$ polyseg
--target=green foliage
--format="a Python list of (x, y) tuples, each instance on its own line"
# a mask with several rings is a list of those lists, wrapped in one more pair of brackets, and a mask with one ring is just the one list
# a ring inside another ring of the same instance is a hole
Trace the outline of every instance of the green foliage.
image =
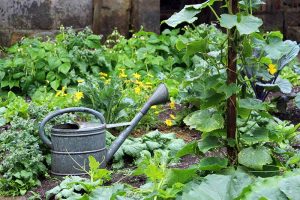
[(249, 147), (244, 149), (243, 149), (239, 152), (238, 157), (239, 163), (247, 167), (259, 170), (262, 170), (264, 165), (270, 164), (272, 163), (272, 159), (270, 150), (265, 147), (257, 147), (255, 150), (253, 147)]
[(218, 171), (227, 167), (228, 163), (228, 160), (226, 158), (212, 157), (208, 157), (200, 160), (199, 165), (199, 169), (201, 170)]
[(83, 83), (79, 85), (79, 89), (84, 93), (84, 97), (82, 102), (84, 106), (100, 111), (104, 116), (107, 123), (112, 123), (117, 122), (121, 120), (128, 119), (128, 115), (125, 108), (129, 107), (133, 107), (133, 100), (129, 99), (125, 99), (122, 92), (123, 88), (122, 82), (116, 77), (112, 77), (109, 84), (105, 84), (105, 80), (92, 77), (89, 77), (89, 79)]
[(89, 29), (87, 29), (76, 34), (74, 30), (61, 28), (61, 33), (57, 35), (54, 41), (48, 40), (43, 42), (40, 38), (24, 39), (19, 43), (7, 49), (7, 56), (2, 60), (3, 64), (0, 69), (1, 79), (1, 88), (6, 89), (19, 89), (25, 93), (31, 93), (41, 86), (46, 85), (56, 91), (60, 86), (75, 85), (79, 78), (85, 78), (88, 74), (100, 72), (100, 70), (105, 71), (110, 69), (109, 63), (103, 55), (104, 48), (100, 44), (100, 36), (93, 35)]
[(225, 175), (216, 174), (205, 176), (202, 181), (196, 180), (191, 182), (185, 185), (181, 199), (202, 200), (200, 199), (211, 200), (220, 199), (224, 200), (241, 199), (245, 200), (264, 199), (296, 199), (299, 197), (296, 188), (299, 187), (299, 172), (288, 172), (282, 176), (278, 176), (267, 178), (256, 178), (240, 170), (235, 171), (231, 171), (233, 170), (225, 172)]
[[(124, 158), (129, 157), (136, 159), (140, 157), (141, 152), (151, 155), (155, 150), (159, 149), (163, 151), (168, 151), (172, 156), (185, 145), (184, 141), (181, 139), (176, 139), (175, 133), (161, 133), (157, 130), (148, 133), (139, 138), (127, 138), (123, 144), (119, 149), (114, 156), (112, 168), (120, 168), (124, 166)], [(114, 136), (108, 133), (107, 142), (108, 147), (115, 139)]]
[(147, 178), (147, 183), (141, 187), (139, 192), (143, 193), (146, 199), (155, 199), (159, 198), (166, 199), (172, 199), (176, 198), (177, 194), (181, 191), (184, 185), (183, 184), (191, 180), (195, 175), (197, 170), (196, 168), (182, 169), (171, 168), (171, 169), (167, 168), (169, 160), (168, 152), (158, 150), (154, 152), (154, 156), (152, 157), (148, 154), (141, 154), (142, 157), (138, 164), (138, 168), (134, 172), (135, 175), (145, 175)]
[(204, 110), (200, 110), (192, 113), (185, 118), (184, 121), (186, 125), (190, 126), (190, 128), (194, 128), (205, 133), (206, 132), (211, 132), (218, 129), (222, 129), (224, 126), (224, 120), (222, 114), (217, 112), (213, 109), (206, 109)]
[[(9, 129), (1, 132), (0, 137), (0, 195), (16, 196), (23, 195), (32, 188), (40, 185), (39, 178), (47, 176), (47, 168), (50, 164), (49, 150), (48, 150), (43, 146), (38, 134), (38, 123), (51, 111), (45, 106), (38, 106), (33, 103), (29, 103), (26, 113), (29, 117), (25, 119), (20, 116), (16, 116), (11, 120)], [(73, 118), (72, 116), (60, 116), (53, 123), (61, 123)], [(46, 127), (47, 131), (48, 127)]]
[(11, 122), (11, 128), (8, 130), (1, 133), (0, 142), (0, 188), (0, 195), (13, 195), (11, 196), (23, 195), (31, 188), (40, 184), (38, 177), (45, 175), (46, 171), (46, 162), (45, 157), (42, 153), (40, 146), (40, 141), (37, 135), (37, 127), (33, 120), (29, 119), (27, 120), (17, 117)]
[[(89, 171), (85, 171), (90, 177), (90, 179), (78, 177), (79, 176), (74, 176), (68, 177), (64, 180), (57, 186), (50, 190), (46, 192), (46, 199), (96, 199), (107, 195), (107, 198), (110, 199), (112, 195), (106, 194), (100, 194), (99, 189), (103, 192), (103, 189), (98, 188), (103, 185), (103, 184), (111, 179), (111, 173), (109, 170), (100, 168), (101, 163), (98, 162), (93, 156), (89, 156)], [(123, 188), (118, 185), (114, 185), (116, 186), (109, 188), (113, 194), (115, 193)]]
[(169, 18), (168, 20), (164, 21), (166, 24), (174, 28), (178, 25), (184, 22), (192, 23), (198, 19), (199, 18), (195, 17), (198, 13), (200, 13), (202, 9), (212, 6), (216, 1), (220, 1), (218, 0), (208, 0), (204, 2), (205, 3), (190, 5), (186, 5), (180, 12), (176, 13)]

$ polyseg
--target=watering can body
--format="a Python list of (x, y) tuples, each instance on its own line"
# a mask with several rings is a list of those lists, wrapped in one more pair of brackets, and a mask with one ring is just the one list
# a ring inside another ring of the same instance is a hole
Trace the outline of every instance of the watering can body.
[(88, 123), (79, 125), (75, 124), (66, 124), (56, 125), (52, 127), (51, 132), (52, 147), (51, 150), (51, 173), (55, 175), (82, 175), (86, 173), (80, 169), (83, 168), (85, 169), (88, 164), (88, 157), (91, 156), (95, 157), (101, 163), (101, 167), (105, 167), (105, 162), (102, 162), (101, 161), (105, 159), (107, 151), (105, 141), (106, 141), (105, 134), (106, 129), (105, 124)]
[[(151, 106), (167, 102), (169, 98), (167, 88), (162, 84), (161, 84), (136, 116), (129, 122), (117, 124), (106, 124), (103, 116), (101, 113), (91, 109), (82, 107), (68, 108), (52, 112), (44, 118), (39, 127), (39, 133), (42, 140), (47, 146), (51, 148), (51, 173), (58, 176), (73, 175), (84, 175), (88, 170), (88, 157), (91, 156), (95, 157), (97, 161), (101, 162), (101, 167), (104, 168), (109, 160), (111, 160), (113, 156), (131, 132), (141, 119), (147, 112)], [(94, 115), (100, 122), (96, 123), (64, 124), (54, 125), (51, 130), (51, 139), (45, 135), (45, 127), (46, 123), (55, 117), (63, 114), (73, 112), (82, 112)], [(127, 126), (120, 134), (118, 138), (113, 143), (109, 149), (106, 149), (106, 129), (109, 128), (118, 127), (119, 126)]]

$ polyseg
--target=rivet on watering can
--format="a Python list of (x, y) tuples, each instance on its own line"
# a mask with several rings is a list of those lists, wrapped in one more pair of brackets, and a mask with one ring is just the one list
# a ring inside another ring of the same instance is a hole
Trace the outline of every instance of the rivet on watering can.
[[(106, 124), (103, 116), (100, 112), (84, 107), (77, 107), (62, 109), (51, 113), (44, 118), (39, 127), (39, 133), (42, 140), (47, 146), (51, 148), (51, 173), (58, 176), (73, 175), (81, 175), (85, 174), (79, 167), (83, 167), (88, 171), (88, 157), (92, 155), (100, 162), (102, 163), (101, 167), (105, 168), (107, 162), (111, 160), (113, 156), (142, 118), (153, 105), (164, 104), (169, 100), (168, 90), (164, 84), (160, 84), (156, 90), (145, 104), (139, 113), (129, 122), (114, 124)], [(92, 114), (97, 117), (100, 121), (99, 123), (63, 124), (53, 126), (51, 130), (51, 141), (45, 134), (45, 128), (46, 123), (55, 117), (63, 114), (73, 112), (83, 112)], [(120, 126), (127, 126), (126, 129), (122, 131), (117, 139), (116, 139), (107, 151), (106, 146), (105, 133), (107, 128), (119, 127)]]

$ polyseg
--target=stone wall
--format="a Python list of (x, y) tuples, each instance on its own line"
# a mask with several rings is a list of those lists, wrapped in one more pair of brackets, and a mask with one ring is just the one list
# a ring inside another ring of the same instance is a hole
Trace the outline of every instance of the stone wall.
[(74, 28), (82, 28), (92, 25), (93, 13), (93, 0), (0, 0), (0, 45), (10, 45), (24, 36), (39, 34), (42, 35), (51, 35), (55, 34), (61, 25), (67, 26), (71, 26)]

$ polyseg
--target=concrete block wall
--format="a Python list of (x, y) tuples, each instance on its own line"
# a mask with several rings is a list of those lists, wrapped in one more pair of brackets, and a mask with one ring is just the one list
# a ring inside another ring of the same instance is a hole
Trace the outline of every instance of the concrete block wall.
[(93, 0), (0, 0), (0, 45), (11, 45), (24, 36), (39, 34), (42, 35), (51, 35), (56, 34), (59, 29), (60, 25), (69, 26), (80, 29), (92, 25), (93, 17)]

